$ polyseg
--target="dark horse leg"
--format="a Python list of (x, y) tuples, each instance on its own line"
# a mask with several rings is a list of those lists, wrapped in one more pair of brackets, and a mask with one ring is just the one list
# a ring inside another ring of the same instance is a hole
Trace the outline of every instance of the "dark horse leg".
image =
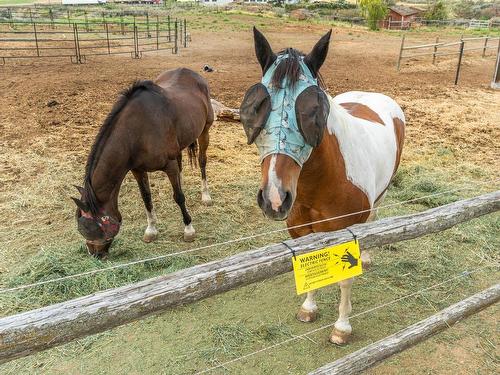
[(152, 203), (150, 187), (149, 180), (147, 172), (133, 170), (132, 172), (139, 186), (140, 192), (145, 206), (148, 224), (143, 237), (144, 242), (148, 243), (153, 241), (157, 239), (158, 233), (156, 225), (157, 218)]
[(173, 190), (173, 197), (175, 201), (179, 206), (181, 210), (185, 227), (184, 232), (184, 240), (188, 242), (193, 241), (195, 237), (195, 231), (191, 223), (191, 218), (187, 210), (185, 203), (185, 197), (182, 191), (181, 184), (181, 178), (178, 160), (170, 160), (167, 165), (165, 170), (172, 186)]
[(206, 205), (212, 205), (212, 200), (209, 193), (208, 184), (206, 174), (207, 154), (207, 150), (209, 143), (209, 126), (212, 124), (207, 124), (207, 125), (198, 139), (199, 147), (199, 154), (198, 159), (201, 171), (202, 183), (202, 202)]

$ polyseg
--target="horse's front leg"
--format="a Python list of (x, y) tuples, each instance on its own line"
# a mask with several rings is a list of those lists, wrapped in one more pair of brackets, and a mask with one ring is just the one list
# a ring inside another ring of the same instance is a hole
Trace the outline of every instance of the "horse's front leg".
[(352, 310), (351, 303), (351, 295), (353, 279), (351, 278), (339, 282), (340, 290), (340, 294), (339, 315), (338, 319), (335, 323), (334, 328), (332, 332), (330, 337), (330, 341), (335, 344), (342, 345), (347, 343), (348, 338), (352, 332), (352, 328), (349, 322), (349, 316)]
[(153, 206), (151, 196), (150, 185), (147, 172), (133, 170), (132, 172), (139, 186), (140, 192), (145, 206), (147, 218), (147, 227), (144, 234), (144, 242), (148, 243), (153, 241), (157, 239), (158, 233), (156, 226), (157, 218)]
[(185, 225), (184, 232), (184, 239), (186, 242), (190, 242), (194, 240), (195, 236), (195, 230), (191, 223), (191, 217), (188, 212), (185, 203), (185, 197), (182, 191), (179, 165), (177, 160), (170, 160), (167, 165), (165, 170), (172, 186), (173, 190), (173, 198), (180, 208), (182, 213), (184, 225)]

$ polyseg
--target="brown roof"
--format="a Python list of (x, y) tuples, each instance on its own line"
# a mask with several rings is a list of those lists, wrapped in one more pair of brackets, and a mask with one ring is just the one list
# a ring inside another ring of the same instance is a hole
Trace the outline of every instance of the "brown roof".
[(422, 10), (415, 8), (397, 5), (393, 6), (390, 6), (389, 9), (401, 15), (402, 16), (407, 16), (415, 14), (422, 12)]

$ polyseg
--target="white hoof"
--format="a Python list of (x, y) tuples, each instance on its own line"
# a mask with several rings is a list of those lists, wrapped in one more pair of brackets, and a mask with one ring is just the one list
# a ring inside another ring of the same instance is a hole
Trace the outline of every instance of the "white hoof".
[(191, 223), (184, 228), (184, 241), (189, 242), (190, 242), (194, 241), (195, 237), (195, 230)]
[(342, 345), (347, 344), (349, 336), (350, 336), (352, 332), (352, 328), (348, 321), (337, 321), (335, 324), (334, 328), (330, 336), (330, 337), (329, 341), (337, 345)]
[(318, 314), (317, 309), (312, 311), (304, 309), (305, 308), (301, 307), (298, 312), (296, 316), (296, 317), (299, 321), (309, 323), (313, 322), (317, 320)]
[(334, 344), (339, 345), (344, 345), (348, 343), (348, 339), (351, 333), (350, 332), (348, 333), (340, 331), (335, 328), (334, 328), (330, 336), (329, 341)]
[(211, 206), (212, 204), (212, 200), (210, 194), (207, 192), (202, 192), (202, 203), (207, 206)]
[(145, 231), (144, 236), (143, 238), (144, 242), (149, 243), (155, 241), (158, 237), (158, 231), (154, 228), (147, 228)]
[(368, 269), (372, 265), (372, 261), (370, 255), (367, 251), (362, 251), (361, 254), (360, 259), (361, 257), (362, 267), (364, 269)]

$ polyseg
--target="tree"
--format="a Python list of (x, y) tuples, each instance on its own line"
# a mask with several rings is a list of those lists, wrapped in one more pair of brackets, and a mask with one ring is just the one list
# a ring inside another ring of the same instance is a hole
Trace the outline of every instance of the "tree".
[(359, 4), (363, 14), (368, 20), (368, 25), (371, 30), (377, 30), (378, 28), (379, 21), (383, 20), (387, 14), (388, 10), (385, 0), (360, 0)]
[(473, 18), (480, 18), (481, 8), (480, 4), (476, 4), (473, 0), (461, 0), (453, 6), (453, 10), (456, 16), (460, 18), (472, 19)]
[(431, 4), (427, 10), (424, 15), (424, 18), (428, 20), (443, 20), (448, 19), (448, 10), (443, 0), (438, 0)]

